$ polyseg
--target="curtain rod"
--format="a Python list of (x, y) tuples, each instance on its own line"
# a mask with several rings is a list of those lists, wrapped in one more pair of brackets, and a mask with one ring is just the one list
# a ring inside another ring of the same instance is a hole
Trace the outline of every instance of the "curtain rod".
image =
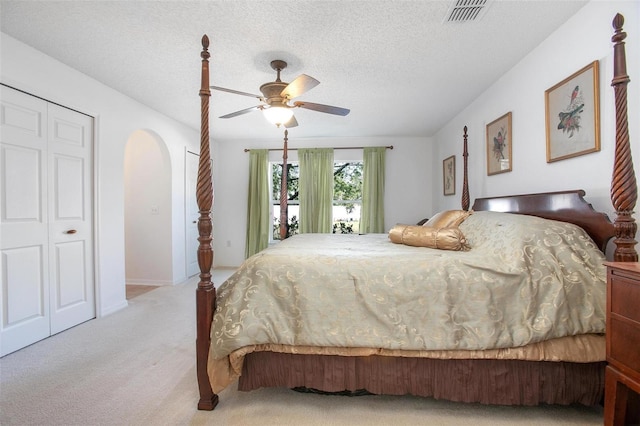
[[(361, 146), (359, 147), (333, 147), (334, 150), (353, 149), (362, 149), (366, 148)], [(267, 150), (270, 151), (282, 151), (285, 149), (283, 148), (271, 148)], [(393, 145), (389, 145), (391, 146), (384, 146), (384, 148), (389, 149), (394, 149)], [(287, 148), (288, 151), (292, 151), (300, 149), (299, 148)], [(244, 152), (249, 152), (252, 150), (246, 148), (245, 147)]]

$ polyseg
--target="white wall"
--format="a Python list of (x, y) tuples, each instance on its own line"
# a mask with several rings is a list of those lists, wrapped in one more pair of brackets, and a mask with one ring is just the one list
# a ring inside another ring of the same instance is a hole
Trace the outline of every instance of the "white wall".
[[(436, 142), (434, 168), (450, 155), (456, 154), (457, 182), (457, 194), (462, 190), (462, 130), (465, 125), (469, 127), (469, 182), (472, 204), (474, 198), (480, 197), (578, 189), (586, 190), (586, 200), (599, 210), (608, 212), (611, 219), (615, 218), (609, 196), (615, 145), (614, 93), (611, 84), (613, 73), (612, 21), (617, 11), (625, 16), (627, 71), (631, 79), (628, 89), (629, 130), (636, 173), (640, 167), (640, 1), (596, 1), (589, 3), (460, 113), (435, 135)], [(595, 60), (599, 60), (600, 80), (601, 151), (551, 163), (546, 163), (545, 91)], [(490, 176), (486, 173), (486, 125), (510, 110), (513, 114), (512, 128), (513, 144), (513, 171)], [(432, 188), (434, 204), (439, 210), (457, 207), (458, 200), (441, 196), (442, 177), (440, 183)]]
[[(396, 223), (414, 223), (431, 214), (431, 188), (434, 184), (431, 168), (432, 160), (432, 142), (430, 138), (397, 138), (387, 137), (353, 138), (295, 139), (295, 128), (289, 132), (288, 148), (329, 147), (392, 146), (395, 148), (386, 151), (385, 216), (385, 228), (389, 228)], [(214, 164), (214, 203), (213, 207), (214, 263), (215, 267), (230, 266), (238, 266), (244, 259), (248, 187), (249, 155), (244, 149), (282, 148), (284, 141), (280, 138), (257, 140), (214, 140), (212, 152)], [(362, 150), (335, 150), (334, 155), (335, 160), (362, 160)], [(270, 152), (270, 160), (275, 161), (282, 161), (282, 151)], [(297, 151), (289, 151), (288, 161), (297, 161)]]
[[(167, 144), (173, 173), (171, 206), (172, 214), (172, 265), (174, 282), (179, 282), (185, 278), (184, 180), (184, 157), (185, 147), (199, 153), (199, 131), (185, 126), (113, 90), (108, 87), (20, 42), (4, 33), (0, 33), (1, 82), (24, 91), (96, 117), (95, 145), (96, 171), (95, 193), (97, 241), (96, 246), (96, 269), (97, 309), (98, 315), (104, 315), (127, 306), (125, 294), (124, 228), (124, 150), (128, 139), (138, 129), (152, 130)], [(194, 99), (195, 105), (199, 105), (199, 99)]]

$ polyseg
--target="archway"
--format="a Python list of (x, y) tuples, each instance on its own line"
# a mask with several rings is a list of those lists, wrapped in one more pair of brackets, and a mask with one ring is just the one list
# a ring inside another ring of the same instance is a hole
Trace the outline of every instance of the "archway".
[(162, 138), (150, 130), (137, 130), (129, 137), (125, 149), (124, 163), (125, 229), (125, 263), (126, 283), (136, 285), (173, 285), (172, 264), (172, 207), (171, 184), (172, 174), (170, 157), (168, 149)]

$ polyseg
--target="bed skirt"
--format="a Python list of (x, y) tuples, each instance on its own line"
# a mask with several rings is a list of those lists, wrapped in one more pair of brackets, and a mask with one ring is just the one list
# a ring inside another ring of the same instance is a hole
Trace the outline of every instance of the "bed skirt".
[(266, 387), (308, 388), (326, 392), (360, 392), (367, 391), (374, 394), (397, 395), (407, 394), (461, 402), (475, 402), (484, 404), (505, 405), (571, 404), (596, 405), (603, 402), (605, 362), (584, 363), (537, 361), (474, 359), (461, 360), (375, 356), (353, 356), (290, 354), (265, 351), (247, 354), (238, 384), (238, 390), (245, 391)]

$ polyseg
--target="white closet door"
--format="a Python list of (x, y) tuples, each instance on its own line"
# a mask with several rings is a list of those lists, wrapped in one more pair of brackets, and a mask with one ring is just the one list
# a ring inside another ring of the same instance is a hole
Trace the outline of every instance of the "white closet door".
[(48, 184), (49, 202), (50, 282), (51, 334), (55, 334), (68, 328), (95, 317), (92, 227), (92, 178), (91, 174), (93, 121), (91, 117), (50, 103), (48, 107), (49, 175)]
[(0, 299), (0, 357), (44, 338), (50, 336), (48, 246), (47, 183), (47, 102), (0, 85), (0, 212), (1, 290)]
[(94, 274), (93, 269), (92, 156), (93, 118), (64, 108), (4, 86), (0, 86), (0, 254), (1, 259), (0, 326), (0, 357), (82, 322), (95, 317)]

